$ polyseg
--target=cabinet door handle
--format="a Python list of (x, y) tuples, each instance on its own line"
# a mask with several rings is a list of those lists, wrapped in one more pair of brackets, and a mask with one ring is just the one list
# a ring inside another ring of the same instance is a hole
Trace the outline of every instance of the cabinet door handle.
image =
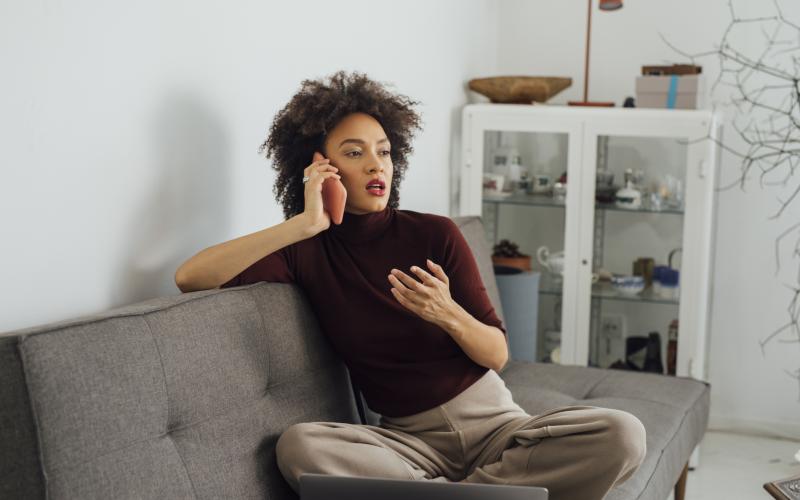
[(698, 164), (698, 177), (701, 178), (705, 178), (707, 173), (707, 161), (705, 160), (700, 160)]

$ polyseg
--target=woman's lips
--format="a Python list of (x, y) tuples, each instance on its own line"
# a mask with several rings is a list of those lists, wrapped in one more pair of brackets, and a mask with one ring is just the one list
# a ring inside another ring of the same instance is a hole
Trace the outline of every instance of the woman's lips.
[(383, 196), (385, 193), (385, 182), (380, 179), (372, 179), (367, 183), (366, 188), (369, 193), (375, 196)]

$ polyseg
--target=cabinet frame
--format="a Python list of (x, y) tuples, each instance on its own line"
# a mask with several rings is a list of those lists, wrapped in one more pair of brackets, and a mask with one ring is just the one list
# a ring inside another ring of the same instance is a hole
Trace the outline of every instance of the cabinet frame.
[(459, 215), (483, 215), (482, 189), (485, 153), (484, 144), (485, 132), (531, 132), (567, 134), (567, 183), (564, 244), (565, 266), (562, 296), (561, 363), (587, 366), (590, 352), (591, 286), (595, 212), (595, 176), (597, 169), (597, 149), (599, 136), (618, 136), (686, 139), (686, 157), (679, 311), (680, 328), (675, 375), (707, 380), (707, 341), (710, 317), (716, 209), (716, 188), (719, 163), (719, 143), (722, 131), (720, 116), (707, 110), (671, 110), (632, 108), (591, 108), (541, 105), (492, 104), (468, 104), (462, 110), (462, 145), (460, 169)]

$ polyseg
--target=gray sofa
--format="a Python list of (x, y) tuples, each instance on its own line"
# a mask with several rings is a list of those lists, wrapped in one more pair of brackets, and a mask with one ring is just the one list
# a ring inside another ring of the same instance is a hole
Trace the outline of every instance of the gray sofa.
[[(273, 448), (279, 435), (288, 425), (303, 421), (361, 421), (346, 369), (325, 340), (301, 289), (295, 285), (263, 282), (234, 288), (202, 291), (156, 298), (98, 314), (2, 334), (0, 342), (0, 498), (19, 499), (204, 498), (296, 498), (277, 470)], [(559, 405), (587, 404), (628, 410), (642, 420), (647, 430), (647, 456), (634, 476), (609, 494), (608, 499), (666, 499), (705, 430), (708, 416), (709, 385), (691, 379), (586, 367), (510, 362), (501, 373), (518, 403), (532, 415)], [(476, 217), (454, 217), (479, 263), (483, 279), (501, 318), (502, 313), (481, 220)], [(368, 410), (363, 416), (368, 422), (376, 416)]]

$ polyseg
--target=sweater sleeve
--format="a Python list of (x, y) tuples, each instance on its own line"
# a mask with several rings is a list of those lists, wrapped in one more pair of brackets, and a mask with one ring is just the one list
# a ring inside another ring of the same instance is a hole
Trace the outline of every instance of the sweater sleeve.
[(507, 332), (502, 322), (497, 315), (488, 295), (480, 274), (476, 260), (460, 229), (451, 219), (447, 218), (445, 232), (446, 237), (443, 262), (434, 262), (441, 265), (449, 280), (449, 287), (452, 298), (462, 307), (474, 317), (482, 323), (497, 327), (507, 336)]
[(227, 288), (245, 285), (262, 281), (288, 283), (295, 283), (295, 277), (294, 268), (295, 258), (294, 245), (289, 245), (270, 254), (257, 261), (225, 283), (220, 286), (220, 288)]

